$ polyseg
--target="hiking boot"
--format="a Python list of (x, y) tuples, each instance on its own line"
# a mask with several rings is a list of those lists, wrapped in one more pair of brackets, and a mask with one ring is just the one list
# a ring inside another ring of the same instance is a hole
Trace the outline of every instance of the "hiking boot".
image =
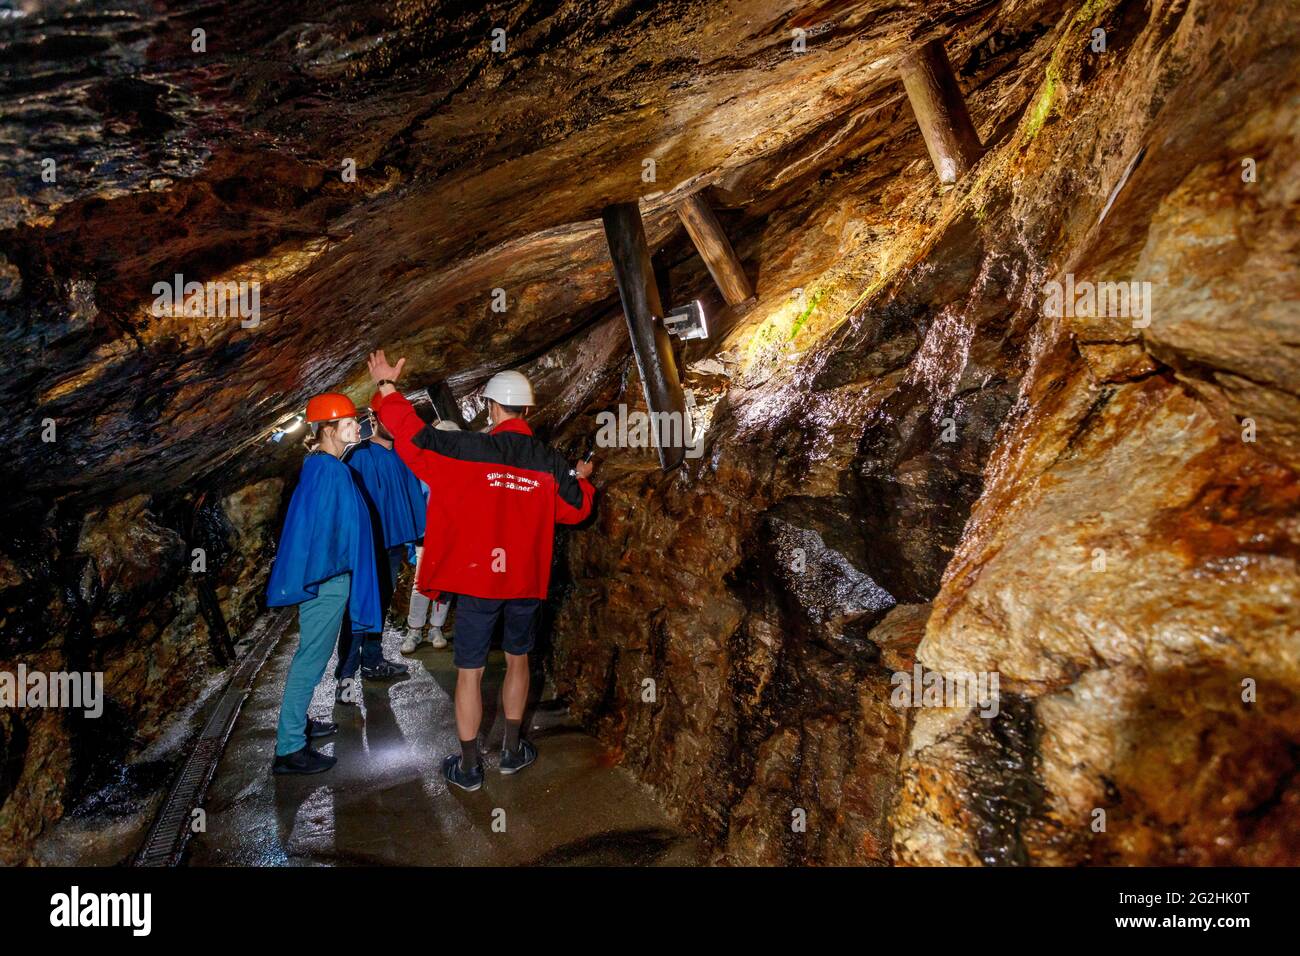
[(338, 724), (332, 721), (309, 718), (307, 728), (306, 735), (309, 740), (327, 737), (332, 735), (338, 732)]
[(447, 648), (448, 642), (442, 631), (441, 627), (433, 626), (430, 630), (429, 640), (433, 648), (438, 649)]
[(533, 763), (537, 758), (537, 749), (528, 741), (521, 738), (515, 750), (511, 751), (502, 750), (499, 769), (501, 773), (507, 775), (517, 773)]
[(387, 660), (382, 660), (373, 667), (361, 667), (361, 676), (368, 680), (382, 680), (393, 679), (408, 674), (408, 666)]
[(361, 700), (361, 681), (355, 677), (341, 679), (336, 690), (336, 703), (354, 706), (360, 705)]
[(403, 654), (410, 654), (414, 652), (423, 641), (423, 636), (420, 628), (410, 628), (400, 646), (400, 652)]
[(309, 746), (305, 746), (292, 754), (281, 756), (276, 756), (273, 763), (272, 773), (277, 775), (300, 774), (313, 774), (329, 771), (337, 762), (335, 757), (322, 754), (313, 750)]
[(444, 759), (443, 768), (444, 775), (451, 784), (464, 790), (471, 792), (478, 790), (482, 785), (484, 777), (482, 763), (472, 770), (467, 772), (461, 769), (461, 756), (457, 754), (450, 754)]

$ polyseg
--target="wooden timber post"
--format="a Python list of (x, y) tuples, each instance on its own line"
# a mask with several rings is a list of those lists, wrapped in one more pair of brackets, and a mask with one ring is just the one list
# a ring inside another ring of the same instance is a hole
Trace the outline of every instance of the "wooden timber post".
[(754, 292), (737, 256), (716, 215), (702, 193), (694, 193), (676, 205), (676, 210), (696, 248), (728, 305), (737, 305), (751, 298)]
[(936, 40), (925, 44), (901, 60), (899, 67), (903, 83), (935, 168), (941, 182), (954, 183), (979, 159), (983, 149), (970, 117), (942, 42)]
[(669, 335), (663, 323), (664, 312), (656, 283), (638, 203), (632, 202), (611, 205), (602, 212), (602, 219), (632, 345), (651, 417), (651, 433), (657, 449), (661, 467), (666, 471), (677, 467), (684, 459), (687, 444), (691, 441), (690, 422)]

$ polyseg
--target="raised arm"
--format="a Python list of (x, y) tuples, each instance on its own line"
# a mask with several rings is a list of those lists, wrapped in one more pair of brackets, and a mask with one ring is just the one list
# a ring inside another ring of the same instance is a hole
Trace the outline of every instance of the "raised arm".
[(394, 451), (414, 474), (432, 487), (436, 482), (438, 465), (437, 456), (417, 446), (413, 440), (427, 427), (417, 414), (409, 401), (399, 392), (394, 390), (385, 396), (382, 392), (376, 392), (371, 401), (371, 407), (394, 439)]
[(426, 427), (410, 403), (396, 388), (396, 382), (405, 366), (405, 359), (400, 359), (395, 365), (389, 364), (383, 349), (369, 354), (368, 369), (377, 387), (377, 391), (371, 400), (371, 408), (394, 439), (394, 450), (413, 473), (431, 487), (436, 483), (438, 462), (436, 458), (414, 444), (413, 439)]
[(472, 432), (442, 431), (425, 424), (409, 401), (396, 389), (396, 380), (404, 366), (405, 358), (394, 365), (389, 364), (382, 350), (371, 354), (367, 365), (378, 389), (371, 401), (371, 407), (385, 427), (394, 436), (394, 449), (412, 472), (432, 487), (445, 458), (475, 460), (479, 457), (475, 450), (489, 441), (487, 436)]

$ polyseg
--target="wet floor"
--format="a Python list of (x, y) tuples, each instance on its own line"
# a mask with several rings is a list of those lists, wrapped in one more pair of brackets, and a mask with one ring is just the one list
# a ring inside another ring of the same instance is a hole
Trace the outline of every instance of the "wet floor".
[(264, 666), (236, 724), (205, 801), (206, 832), (194, 836), (187, 855), (189, 865), (692, 865), (699, 862), (697, 843), (673, 825), (647, 789), (621, 768), (610, 766), (602, 747), (583, 731), (535, 677), (526, 734), (539, 748), (539, 761), (522, 773), (505, 777), (496, 770), (503, 724), (498, 698), (505, 658), (494, 650), (484, 678), (486, 771), (484, 787), (472, 794), (450, 787), (441, 774), (441, 758), (458, 747), (452, 699), (455, 677), (451, 649), (435, 650), (426, 644), (410, 657), (397, 653), (398, 634), (385, 635), (385, 655), (411, 664), (408, 678), (391, 682), (367, 682), (362, 708), (334, 704), (333, 660), (313, 699), (312, 716), (329, 715), (341, 725), (338, 735), (319, 742), (318, 750), (338, 756), (338, 764), (324, 775), (272, 777), (270, 771), (281, 690), (297, 636), (291, 629)]

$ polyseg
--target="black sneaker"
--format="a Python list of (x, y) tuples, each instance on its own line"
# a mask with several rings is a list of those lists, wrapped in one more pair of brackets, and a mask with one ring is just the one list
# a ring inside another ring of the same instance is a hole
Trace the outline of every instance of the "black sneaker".
[(514, 774), (524, 769), (537, 760), (537, 749), (528, 741), (521, 738), (516, 749), (512, 751), (502, 750), (499, 769), (502, 774)]
[(338, 732), (338, 724), (332, 721), (309, 718), (307, 727), (306, 736), (310, 739), (316, 739), (330, 736)]
[(383, 660), (373, 667), (361, 667), (361, 677), (370, 680), (380, 680), (391, 679), (408, 674), (408, 667), (404, 664), (400, 664), (387, 660)]
[(337, 762), (335, 757), (322, 754), (313, 750), (308, 745), (289, 755), (275, 757), (272, 770), (275, 775), (294, 774), (313, 774), (327, 771), (333, 767)]
[(477, 790), (482, 786), (484, 774), (481, 762), (476, 768), (467, 772), (461, 769), (461, 756), (457, 754), (450, 754), (444, 760), (443, 767), (444, 775), (451, 784), (464, 790), (472, 792)]

